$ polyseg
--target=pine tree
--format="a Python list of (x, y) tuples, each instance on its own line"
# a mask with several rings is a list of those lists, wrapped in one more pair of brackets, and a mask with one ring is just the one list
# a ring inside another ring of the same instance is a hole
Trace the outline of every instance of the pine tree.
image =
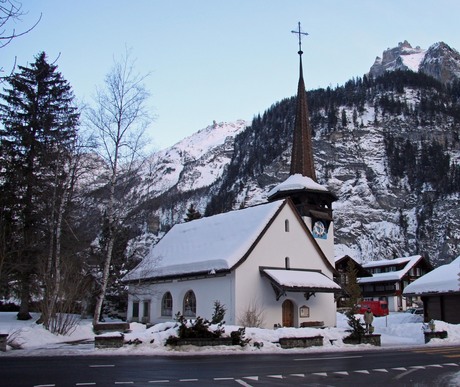
[(346, 276), (346, 284), (344, 289), (348, 296), (347, 308), (348, 306), (354, 314), (356, 306), (362, 297), (362, 292), (357, 279), (358, 271), (354, 262), (350, 260), (347, 265)]
[(186, 217), (185, 219), (184, 217), (184, 221), (187, 222), (194, 220), (199, 219), (202, 217), (201, 213), (195, 209), (193, 204), (191, 204), (187, 210)]
[(69, 176), (68, 168), (76, 138), (79, 115), (73, 104), (73, 94), (68, 83), (57, 70), (57, 66), (47, 62), (46, 55), (43, 51), (35, 57), (35, 62), (28, 67), (18, 66), (18, 72), (7, 79), (5, 93), (0, 95), (3, 101), (0, 105), (0, 118), (3, 124), (0, 130), (0, 182), (1, 202), (0, 207), (2, 226), (6, 227), (5, 243), (0, 250), (8, 253), (5, 265), (10, 264), (11, 273), (14, 273), (21, 303), (18, 319), (30, 319), (29, 303), (33, 286), (37, 281), (39, 259), (48, 261), (47, 266), (51, 265), (50, 259), (55, 258), (61, 217), (59, 217), (58, 209), (62, 210), (65, 189)]

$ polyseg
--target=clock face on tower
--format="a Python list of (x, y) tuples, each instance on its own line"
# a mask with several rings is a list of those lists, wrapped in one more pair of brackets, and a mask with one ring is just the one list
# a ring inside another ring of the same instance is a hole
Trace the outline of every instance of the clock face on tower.
[(323, 221), (319, 220), (318, 220), (314, 222), (313, 226), (312, 233), (315, 238), (322, 239), (327, 239), (327, 230), (326, 226)]

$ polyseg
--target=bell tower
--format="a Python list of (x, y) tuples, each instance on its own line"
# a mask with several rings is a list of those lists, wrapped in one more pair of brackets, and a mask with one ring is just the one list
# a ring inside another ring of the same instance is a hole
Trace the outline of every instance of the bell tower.
[(299, 77), (296, 102), (296, 110), (291, 157), (290, 176), (283, 182), (273, 188), (268, 194), (268, 201), (290, 197), (307, 226), (329, 260), (334, 266), (334, 240), (332, 210), (332, 203), (338, 198), (325, 187), (317, 183), (314, 162), (312, 140), (312, 133), (309, 116), (307, 97), (303, 75), (301, 37), (309, 35), (301, 31), (299, 21), (298, 30), (290, 31), (298, 35), (299, 49)]

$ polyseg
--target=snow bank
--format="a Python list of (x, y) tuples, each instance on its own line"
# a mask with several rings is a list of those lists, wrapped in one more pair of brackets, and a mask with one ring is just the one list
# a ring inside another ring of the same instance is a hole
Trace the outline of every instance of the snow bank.
[[(0, 333), (7, 333), (15, 336), (15, 340), (22, 345), (23, 350), (12, 350), (9, 346), (6, 355), (19, 356), (70, 354), (74, 355), (105, 354), (136, 354), (163, 355), (237, 353), (257, 352), (266, 353), (281, 353), (286, 351), (311, 352), (337, 351), (344, 350), (362, 350), (366, 348), (377, 348), (367, 344), (357, 345), (343, 344), (342, 339), (349, 334), (347, 320), (343, 314), (337, 313), (337, 327), (320, 329), (316, 328), (285, 328), (271, 329), (247, 328), (245, 337), (251, 339), (250, 344), (243, 348), (238, 346), (204, 347), (185, 346), (177, 349), (173, 349), (164, 345), (167, 338), (172, 335), (176, 335), (176, 322), (158, 324), (147, 329), (145, 325), (138, 323), (130, 323), (131, 332), (125, 335), (125, 342), (140, 343), (128, 345), (115, 349), (94, 349), (94, 336), (91, 320), (82, 320), (71, 335), (67, 336), (54, 335), (47, 331), (42, 326), (35, 323), (39, 315), (33, 314), (34, 319), (29, 321), (16, 321), (16, 313), (10, 312), (0, 313)], [(374, 318), (375, 333), (381, 334), (382, 347), (402, 347), (451, 345), (460, 343), (460, 325), (450, 324), (440, 321), (436, 321), (437, 330), (445, 330), (449, 333), (447, 339), (432, 339), (428, 344), (424, 344), (422, 316), (395, 312), (386, 317)], [(323, 336), (324, 347), (317, 347), (298, 349), (282, 349), (278, 343), (280, 337), (309, 337), (319, 335)], [(225, 335), (240, 328), (238, 326), (225, 326)], [(263, 345), (254, 346), (256, 342)], [(6, 354), (0, 352), (0, 357)]]

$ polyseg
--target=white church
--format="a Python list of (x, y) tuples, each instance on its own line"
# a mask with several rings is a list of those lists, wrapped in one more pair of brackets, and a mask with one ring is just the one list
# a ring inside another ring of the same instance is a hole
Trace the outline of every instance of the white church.
[(201, 317), (211, 319), (216, 300), (226, 308), (225, 320), (227, 324), (242, 325), (248, 313), (257, 313), (261, 328), (271, 328), (278, 326), (292, 327), (311, 326), (336, 326), (336, 309), (335, 294), (340, 293), (341, 288), (333, 279), (336, 272), (334, 266), (334, 232), (332, 212), (332, 203), (337, 198), (323, 186), (317, 183), (314, 167), (308, 108), (302, 68), (302, 51), (299, 49), (300, 69), (290, 177), (267, 193), (267, 203), (175, 225), (151, 250), (141, 263), (123, 279), (129, 285), (128, 320), (155, 324), (173, 320), (178, 311), (187, 318)]

